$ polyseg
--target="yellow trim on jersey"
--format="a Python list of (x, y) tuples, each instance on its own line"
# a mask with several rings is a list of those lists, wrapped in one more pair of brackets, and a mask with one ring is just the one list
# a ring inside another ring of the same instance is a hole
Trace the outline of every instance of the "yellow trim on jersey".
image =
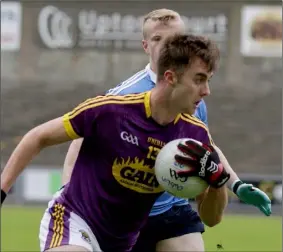
[(141, 93), (143, 94), (134, 94), (122, 96), (111, 95), (105, 96), (100, 96), (93, 98), (87, 100), (79, 105), (70, 112), (64, 115), (63, 118), (63, 122), (67, 135), (72, 139), (76, 139), (81, 137), (75, 131), (70, 121), (72, 119), (78, 115), (79, 114), (88, 109), (97, 107), (108, 104), (132, 104), (143, 103), (144, 101), (145, 93)]
[(65, 130), (67, 134), (71, 139), (76, 139), (81, 137), (74, 131), (74, 130), (72, 125), (70, 121), (69, 114), (70, 113), (68, 113), (63, 116), (63, 122)]
[[(150, 101), (151, 91), (149, 91), (145, 93), (144, 102), (145, 110), (147, 118), (151, 117), (152, 115), (151, 107), (150, 105)], [(175, 125), (179, 120), (181, 118), (181, 114), (178, 114), (175, 119), (174, 122)]]
[(95, 103), (101, 102), (107, 100), (112, 100), (110, 99), (122, 101), (125, 100), (134, 100), (144, 98), (145, 94), (143, 93), (141, 94), (133, 94), (121, 96), (113, 95), (98, 96), (93, 98), (88, 99), (85, 101), (81, 103), (70, 112), (70, 116), (77, 111), (86, 106), (90, 104)]
[(142, 97), (141, 99), (131, 100), (107, 100), (95, 103), (90, 103), (90, 105), (85, 106), (73, 113), (69, 114), (69, 119), (71, 119), (75, 117), (82, 112), (88, 109), (97, 107), (108, 104), (132, 104), (143, 103), (144, 101), (144, 99)]
[(149, 92), (145, 93), (144, 100), (144, 104), (145, 108), (146, 116), (148, 119), (152, 114), (150, 104), (150, 99), (151, 91), (147, 91)]
[(206, 131), (210, 131), (209, 130), (206, 124), (202, 121), (196, 117), (188, 114), (182, 114), (183, 117), (186, 118), (191, 121), (196, 122), (194, 123), (206, 129)]
[(195, 118), (187, 114), (182, 114), (181, 117), (181, 119), (185, 121), (195, 125), (204, 128), (207, 133), (209, 138), (210, 144), (214, 145), (214, 143), (210, 134), (209, 130), (205, 124), (200, 120), (197, 118)]
[(174, 124), (176, 124), (179, 120), (181, 118), (181, 114), (178, 114), (174, 121)]
[(122, 99), (126, 98), (125, 99), (137, 97), (141, 98), (139, 97), (143, 97), (145, 96), (147, 92), (142, 92), (140, 93), (135, 93), (123, 95), (115, 94), (108, 94), (104, 96), (108, 97), (112, 97), (110, 96), (115, 97), (119, 97), (120, 100), (120, 98)]
[(64, 217), (65, 207), (62, 205), (57, 203), (54, 207), (55, 207), (55, 211), (52, 214), (52, 218), (54, 218), (53, 230), (53, 234), (51, 242), (49, 248), (52, 248), (60, 246), (61, 243), (63, 238), (64, 228)]

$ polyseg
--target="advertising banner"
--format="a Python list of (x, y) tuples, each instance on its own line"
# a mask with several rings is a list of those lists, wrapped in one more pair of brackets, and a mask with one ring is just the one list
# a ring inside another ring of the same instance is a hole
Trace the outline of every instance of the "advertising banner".
[[(98, 2), (91, 4), (87, 2), (83, 2), (78, 4), (73, 3), (71, 4), (50, 5), (46, 4), (39, 8), (36, 19), (37, 21), (37, 31), (40, 43), (45, 47), (51, 49), (69, 49), (73, 48), (88, 49), (114, 49), (119, 50), (123, 49), (132, 50), (140, 50), (141, 48), (143, 15), (154, 9), (144, 5), (140, 8), (132, 3), (121, 2), (116, 8), (108, 3)], [(224, 10), (205, 9), (193, 6), (185, 2), (180, 2), (179, 11), (176, 5), (173, 9), (180, 12), (187, 28), (187, 32), (201, 35), (205, 35), (217, 41), (222, 51), (225, 50), (227, 35), (228, 18)]]
[(1, 51), (16, 51), (20, 49), (21, 41), (22, 18), (22, 7), (20, 2), (7, 2), (1, 1)]
[(262, 6), (252, 5), (250, 6), (244, 6), (242, 10), (241, 38), (241, 51), (242, 55), (247, 56), (270, 57), (282, 57), (282, 6)]
[(23, 177), (24, 188), (23, 195), (25, 199), (25, 200), (36, 201), (41, 201), (45, 202), (50, 200), (51, 199), (53, 194), (62, 186), (61, 177), (61, 170), (57, 169), (29, 169), (24, 172)]

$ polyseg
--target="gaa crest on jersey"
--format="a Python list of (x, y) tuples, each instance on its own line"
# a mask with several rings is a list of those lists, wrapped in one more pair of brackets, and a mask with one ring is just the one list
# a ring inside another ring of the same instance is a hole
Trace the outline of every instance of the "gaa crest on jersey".
[(112, 166), (112, 173), (118, 183), (125, 187), (140, 193), (158, 193), (164, 191), (159, 184), (155, 176), (153, 168), (146, 164), (144, 160), (140, 160), (138, 157), (132, 158), (129, 157), (126, 161), (124, 158), (116, 158)]
[(138, 137), (128, 133), (129, 132), (124, 131), (122, 132), (121, 132), (120, 136), (122, 140), (134, 145), (139, 146)]

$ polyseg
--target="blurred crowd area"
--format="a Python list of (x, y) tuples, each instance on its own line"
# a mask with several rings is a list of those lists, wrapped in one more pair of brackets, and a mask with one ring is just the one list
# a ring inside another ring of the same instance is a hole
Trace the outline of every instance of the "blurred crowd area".
[[(2, 164), (4, 164), (21, 137), (31, 128), (48, 120), (62, 115), (84, 100), (106, 91), (145, 67), (149, 60), (141, 48), (141, 21), (143, 15), (156, 8), (167, 8), (176, 10), (183, 16), (190, 33), (206, 35), (217, 41), (221, 51), (220, 68), (211, 81), (212, 95), (206, 99), (208, 110), (210, 130), (215, 142), (222, 148), (235, 170), (242, 173), (281, 174), (282, 150), (282, 106), (281, 102), (282, 68), (282, 18), (280, 1), (250, 1), (246, 3), (242, 1), (124, 1), (92, 1), (22, 1), (13, 7), (9, 6), (3, 7), (1, 1), (1, 148)], [(57, 166), (62, 165), (69, 143), (44, 150), (33, 164)]]

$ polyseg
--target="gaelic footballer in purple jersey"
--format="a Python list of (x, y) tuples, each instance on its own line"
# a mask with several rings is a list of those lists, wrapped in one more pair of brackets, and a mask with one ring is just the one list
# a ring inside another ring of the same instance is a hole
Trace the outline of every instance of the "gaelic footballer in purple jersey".
[[(179, 138), (193, 138), (205, 143), (211, 143), (210, 136), (206, 127), (201, 121), (187, 114), (181, 114), (171, 123), (165, 126), (158, 125), (151, 117), (150, 102), (150, 92), (140, 94), (121, 96), (100, 96), (86, 101), (64, 116), (64, 123), (67, 134), (73, 139), (83, 137), (84, 139), (71, 179), (54, 203), (62, 205), (68, 212), (72, 212), (81, 217), (91, 229), (103, 251), (129, 251), (136, 241), (140, 229), (144, 224), (157, 197), (163, 192), (154, 175), (154, 162), (159, 151), (167, 142)], [(68, 231), (68, 226), (62, 220), (62, 232), (62, 236), (66, 238)], [(61, 239), (60, 246), (64, 245), (65, 239)], [(50, 231), (54, 230), (51, 224)]]

